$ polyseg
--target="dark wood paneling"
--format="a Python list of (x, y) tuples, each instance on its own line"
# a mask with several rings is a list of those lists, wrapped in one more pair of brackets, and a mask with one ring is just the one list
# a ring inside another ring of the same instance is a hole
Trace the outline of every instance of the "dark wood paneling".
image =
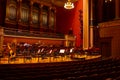
[(2, 25), (3, 27), (5, 18), (6, 6), (6, 0), (0, 0), (0, 25)]
[(111, 43), (112, 37), (104, 37), (106, 38), (101, 38), (100, 41), (101, 53), (102, 57), (105, 58), (110, 57), (112, 55), (111, 52)]

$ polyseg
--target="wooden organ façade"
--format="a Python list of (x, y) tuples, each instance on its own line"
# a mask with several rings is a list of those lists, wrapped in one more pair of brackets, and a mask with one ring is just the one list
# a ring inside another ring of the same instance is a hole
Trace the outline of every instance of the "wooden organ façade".
[[(56, 28), (56, 9), (55, 5), (51, 4), (52, 3), (47, 3), (42, 0), (0, 0), (0, 27), (4, 28), (3, 29), (4, 37), (4, 42), (11, 42), (11, 39), (9, 40), (7, 39), (11, 38), (16, 39), (18, 41), (19, 41), (19, 37), (23, 42), (28, 41), (28, 44), (30, 39), (34, 42), (38, 42), (40, 40), (44, 42), (45, 43), (51, 44), (55, 42), (53, 41), (60, 43), (62, 45), (64, 45), (64, 41), (63, 43), (64, 38), (64, 34), (61, 34), (57, 33)], [(30, 43), (32, 43), (31, 40)], [(36, 38), (33, 38), (34, 37)], [(25, 39), (27, 40), (24, 40)]]
[(55, 32), (56, 22), (56, 10), (55, 6), (54, 6), (51, 4), (46, 3), (41, 1), (42, 0), (5, 0), (6, 2), (6, 7), (5, 11), (6, 9), (5, 24), (4, 22), (5, 26), (5, 27), (10, 28), (12, 28), (24, 30), (37, 31), (41, 31), (45, 32), (46, 31), (51, 32)]

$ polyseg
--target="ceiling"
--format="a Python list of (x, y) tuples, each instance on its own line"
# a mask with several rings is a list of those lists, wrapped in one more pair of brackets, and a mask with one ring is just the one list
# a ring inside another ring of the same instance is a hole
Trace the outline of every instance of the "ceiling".
[[(53, 4), (60, 7), (63, 7), (65, 2), (69, 1), (67, 0), (39, 0), (41, 1)], [(71, 2), (75, 2), (79, 0), (70, 0)]]

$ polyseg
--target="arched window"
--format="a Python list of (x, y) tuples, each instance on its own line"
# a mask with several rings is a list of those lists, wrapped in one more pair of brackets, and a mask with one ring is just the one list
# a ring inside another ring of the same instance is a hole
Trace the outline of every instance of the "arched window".
[(42, 23), (43, 27), (48, 28), (48, 7), (44, 6), (43, 8), (42, 17)]
[(51, 10), (51, 15), (50, 20), (51, 24), (50, 22), (51, 26), (49, 27), (52, 29), (54, 29), (55, 19), (55, 14), (54, 10)]
[(40, 16), (39, 10), (39, 6), (36, 4), (33, 5), (33, 6), (32, 19), (32, 23), (35, 24), (39, 24), (39, 14)]
[(10, 0), (9, 6), (8, 9), (8, 18), (11, 20), (16, 20), (17, 16), (17, 1), (15, 0)]
[(28, 24), (29, 18), (29, 5), (25, 3), (22, 3), (21, 14), (21, 21), (25, 23), (27, 22)]

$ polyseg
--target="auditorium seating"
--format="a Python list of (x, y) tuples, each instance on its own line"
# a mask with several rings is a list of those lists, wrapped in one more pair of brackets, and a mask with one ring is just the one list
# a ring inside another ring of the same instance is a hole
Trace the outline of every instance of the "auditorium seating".
[(3, 80), (19, 80), (23, 79), (28, 80), (28, 79), (43, 80), (101, 80), (114, 79), (118, 80), (120, 76), (120, 61), (119, 59), (115, 59), (111, 58), (109, 59), (96, 59), (92, 60), (78, 61), (60, 62), (48, 63), (38, 63), (22, 64), (0, 64), (0, 79)]

